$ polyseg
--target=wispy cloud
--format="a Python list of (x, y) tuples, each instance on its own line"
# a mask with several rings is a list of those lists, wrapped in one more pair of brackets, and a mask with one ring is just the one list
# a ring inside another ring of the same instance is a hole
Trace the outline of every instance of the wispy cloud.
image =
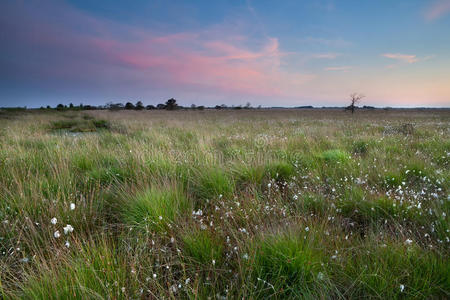
[(382, 54), (382, 56), (391, 59), (398, 60), (398, 61), (410, 64), (420, 61), (419, 60), (416, 56), (417, 55), (412, 55), (396, 53), (385, 53), (387, 54)]
[(313, 37), (309, 36), (307, 37), (298, 39), (299, 42), (303, 44), (312, 44), (325, 46), (329, 47), (344, 48), (352, 46), (353, 44), (352, 42), (345, 40), (341, 38), (331, 38)]
[(348, 71), (354, 67), (350, 66), (335, 66), (333, 67), (326, 67), (325, 70), (328, 71)]
[(427, 21), (432, 21), (440, 18), (450, 13), (450, 0), (437, 0), (432, 3), (426, 10), (424, 16)]
[(435, 57), (437, 56), (433, 54), (434, 55), (430, 55), (426, 56), (421, 60), (426, 61), (436, 58)]
[(319, 54), (315, 54), (311, 57), (315, 58), (320, 59), (334, 59), (341, 55), (340, 53), (317, 53)]
[(313, 6), (317, 7), (319, 9), (324, 10), (329, 12), (334, 10), (335, 9), (335, 5), (334, 5), (333, 1), (314, 1), (313, 4)]

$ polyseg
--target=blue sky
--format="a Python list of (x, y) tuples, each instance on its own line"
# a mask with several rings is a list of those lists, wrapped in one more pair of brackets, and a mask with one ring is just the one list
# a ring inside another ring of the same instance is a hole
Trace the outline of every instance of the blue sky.
[(305, 105), (324, 106), (346, 105), (349, 93), (358, 92), (367, 95), (362, 104), (380, 106), (450, 106), (450, 0), (364, 1), (166, 1), (118, 1), (108, 0), (86, 1), (17, 1), (5, 0), (0, 3), (0, 106), (27, 106), (32, 107), (62, 103), (104, 104), (109, 101), (142, 101), (146, 104), (156, 104), (174, 96), (183, 105), (245, 104), (249, 100), (253, 105), (274, 106), (292, 106)]

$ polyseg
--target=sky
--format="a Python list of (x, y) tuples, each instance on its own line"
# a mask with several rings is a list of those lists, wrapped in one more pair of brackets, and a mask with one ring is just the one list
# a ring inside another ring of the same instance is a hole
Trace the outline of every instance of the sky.
[(249, 102), (254, 106), (343, 106), (348, 104), (349, 94), (356, 92), (366, 95), (361, 105), (404, 107), (426, 106), (431, 107), (450, 107), (450, 0), (340, 0), (240, 0), (197, 0), (189, 1), (167, 0), (140, 0), (126, 1), (104, 0), (0, 0), (0, 106), (21, 106), (36, 107), (64, 103), (103, 105), (108, 102), (133, 102), (142, 101), (145, 105), (161, 103), (173, 96), (181, 105), (240, 105)]

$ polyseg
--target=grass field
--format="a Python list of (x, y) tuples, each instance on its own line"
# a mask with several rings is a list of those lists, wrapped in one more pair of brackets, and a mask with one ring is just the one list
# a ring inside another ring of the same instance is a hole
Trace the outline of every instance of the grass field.
[(253, 299), (266, 298), (347, 299), (400, 299), (404, 298), (443, 299), (450, 297), (449, 230), (450, 196), (450, 110), (393, 110), (357, 111), (354, 115), (340, 110), (263, 110), (232, 111), (119, 111), (0, 113), (0, 295), (7, 299), (135, 299), (148, 298)]

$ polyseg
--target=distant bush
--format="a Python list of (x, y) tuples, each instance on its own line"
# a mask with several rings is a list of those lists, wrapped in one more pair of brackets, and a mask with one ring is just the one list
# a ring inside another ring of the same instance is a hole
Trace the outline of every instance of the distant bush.
[(145, 108), (142, 102), (140, 101), (139, 100), (136, 104), (135, 109), (138, 110), (143, 110)]
[(135, 109), (135, 107), (133, 103), (129, 102), (128, 101), (125, 105), (125, 109), (129, 110), (134, 109)]
[(124, 109), (124, 105), (121, 103), (114, 103), (110, 102), (106, 104), (106, 108), (110, 109), (108, 110), (113, 110), (113, 111), (117, 110), (121, 110)]
[(174, 98), (170, 98), (172, 99), (167, 100), (165, 104), (165, 109), (170, 110), (174, 110), (179, 108), (177, 102), (176, 104), (176, 100)]

